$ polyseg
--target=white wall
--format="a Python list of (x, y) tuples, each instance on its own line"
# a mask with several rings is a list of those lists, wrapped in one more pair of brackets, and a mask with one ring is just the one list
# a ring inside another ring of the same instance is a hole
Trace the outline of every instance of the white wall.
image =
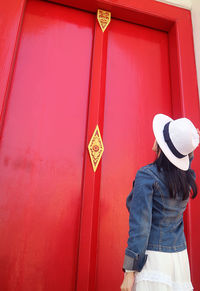
[(200, 0), (154, 0), (157, 1), (162, 2), (167, 4), (176, 6), (184, 8), (191, 10), (192, 18), (193, 30), (194, 42), (195, 54), (197, 73), (198, 82), (199, 94), (199, 99), (200, 97)]
[(191, 0), (192, 6), (192, 11), (191, 9), (192, 14), (193, 32), (194, 39), (195, 55), (197, 71), (198, 84), (199, 90), (199, 98), (200, 96), (200, 0)]
[(184, 8), (191, 10), (192, 4), (192, 0), (154, 0), (157, 1), (162, 2), (168, 4)]

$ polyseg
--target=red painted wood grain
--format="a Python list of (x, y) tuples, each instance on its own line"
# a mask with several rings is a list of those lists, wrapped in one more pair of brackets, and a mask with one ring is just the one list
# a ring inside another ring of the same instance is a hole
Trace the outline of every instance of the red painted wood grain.
[(152, 121), (155, 114), (160, 112), (172, 116), (172, 111), (168, 43), (168, 34), (157, 30), (113, 19), (108, 31), (108, 48), (106, 78), (105, 107), (104, 122), (104, 133), (103, 137), (105, 149), (105, 153), (102, 162), (102, 169), (100, 189), (100, 198), (98, 246), (97, 256), (98, 260), (96, 278), (96, 284), (94, 290), (98, 291), (103, 290), (108, 291), (112, 288), (117, 291), (123, 279), (122, 267), (128, 236), (128, 212), (125, 206), (126, 198), (131, 190), (133, 181), (136, 173), (139, 168), (154, 161), (155, 156), (152, 150), (154, 139), (152, 128)]
[(22, 291), (43, 290), (75, 290), (80, 226), (80, 216), (82, 193), (83, 155), (84, 151), (88, 104), (90, 73), (94, 20), (93, 15), (88, 13), (40, 1), (33, 0), (28, 2), (12, 81), (1, 139), (0, 150), (0, 187), (1, 191), (0, 200), (1, 217), (0, 226), (1, 240), (0, 247), (1, 269), (0, 282), (1, 290), (18, 290)]

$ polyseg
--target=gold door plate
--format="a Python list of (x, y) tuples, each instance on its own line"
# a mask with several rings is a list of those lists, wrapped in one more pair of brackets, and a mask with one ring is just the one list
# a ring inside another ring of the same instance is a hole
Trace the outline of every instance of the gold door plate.
[(98, 125), (97, 125), (92, 136), (88, 146), (88, 148), (91, 160), (94, 172), (95, 172), (101, 159), (102, 153), (103, 155), (104, 148), (103, 143), (99, 129)]
[(97, 18), (100, 26), (103, 32), (104, 32), (107, 27), (109, 24), (111, 20), (111, 12), (102, 10), (100, 9), (98, 9), (97, 12)]

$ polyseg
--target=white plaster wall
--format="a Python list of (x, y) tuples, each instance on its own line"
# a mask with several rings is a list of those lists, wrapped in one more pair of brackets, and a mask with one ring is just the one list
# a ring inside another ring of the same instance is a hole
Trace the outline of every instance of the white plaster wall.
[(191, 0), (192, 5), (192, 9), (191, 11), (192, 15), (193, 31), (194, 40), (195, 54), (196, 63), (197, 71), (198, 84), (199, 92), (199, 98), (200, 96), (200, 0)]
[(192, 19), (193, 29), (194, 42), (195, 56), (197, 72), (198, 83), (199, 93), (199, 99), (200, 97), (200, 0), (154, 0), (157, 1), (162, 2), (167, 4), (176, 6), (188, 9), (189, 10), (191, 10)]
[(191, 1), (193, 0), (154, 0), (157, 1), (162, 2), (168, 4), (184, 8), (192, 10), (191, 9), (192, 4)]

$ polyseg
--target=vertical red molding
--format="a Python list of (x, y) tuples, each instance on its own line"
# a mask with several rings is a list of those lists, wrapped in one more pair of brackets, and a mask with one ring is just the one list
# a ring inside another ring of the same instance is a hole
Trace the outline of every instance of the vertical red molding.
[[(200, 127), (199, 95), (198, 93), (197, 78), (194, 50), (191, 14), (188, 10), (184, 12), (184, 17), (179, 18), (174, 24), (169, 33), (170, 68), (171, 72), (172, 97), (173, 111), (174, 118), (179, 118), (184, 116), (191, 119), (197, 127)], [(185, 233), (186, 235), (188, 251), (191, 269), (192, 282), (195, 288), (200, 285), (200, 278), (198, 273), (200, 257), (198, 247), (200, 243), (199, 228), (198, 224), (196, 222), (196, 216), (199, 211), (200, 199), (200, 192), (197, 197), (193, 200), (190, 199), (184, 217)], [(197, 178), (197, 183), (199, 184), (200, 167), (199, 169), (200, 159), (198, 149), (195, 152), (195, 158), (192, 164), (192, 168), (195, 170)]]
[[(179, 56), (180, 64), (181, 64), (180, 69), (181, 78), (180, 87), (182, 103), (182, 108), (183, 112), (182, 116), (185, 116), (191, 119), (197, 127), (200, 127), (199, 95), (198, 92), (197, 77), (194, 52), (193, 37), (191, 15), (189, 12), (185, 17), (180, 19), (177, 23), (177, 36)], [(200, 192), (194, 200), (190, 199), (187, 210), (186, 215), (187, 213), (187, 231), (188, 247), (191, 270), (191, 275), (193, 284), (195, 290), (198, 290), (200, 285), (199, 267), (200, 257), (200, 252), (198, 251), (200, 242), (199, 226), (197, 222), (197, 216), (199, 212), (200, 206)], [(195, 170), (197, 178), (197, 183), (199, 186), (200, 166), (199, 148), (195, 152), (195, 158), (192, 164), (192, 168)]]
[[(80, 241), (78, 263), (77, 283), (76, 290), (79, 291), (84, 291), (95, 290), (96, 257), (97, 249), (98, 224), (99, 214), (99, 196), (100, 190), (101, 168), (101, 160), (96, 171), (94, 173), (88, 150), (88, 145), (97, 124), (98, 124), (102, 139), (103, 140), (104, 107), (105, 93), (106, 64), (107, 52), (107, 36), (109, 27), (103, 32), (100, 27), (96, 18), (94, 39), (91, 83), (88, 120), (86, 139), (86, 146), (83, 185), (83, 196), (81, 216), (80, 223), (81, 223), (80, 230)], [(102, 160), (104, 155), (103, 154), (101, 158)]]
[(21, 26), (24, 12), (25, 8), (26, 0), (9, 0), (5, 1), (0, 1), (0, 17), (1, 21), (0, 30), (0, 123), (2, 127), (3, 112), (5, 108), (7, 93), (9, 89), (10, 81), (14, 64), (15, 56), (17, 50), (17, 46), (19, 39)]
[(172, 106), (173, 114), (173, 118), (178, 118), (182, 116), (183, 112), (181, 95), (180, 88), (181, 77), (179, 57), (178, 49), (177, 36), (177, 25), (175, 22), (169, 33), (169, 52), (170, 72), (171, 88)]

